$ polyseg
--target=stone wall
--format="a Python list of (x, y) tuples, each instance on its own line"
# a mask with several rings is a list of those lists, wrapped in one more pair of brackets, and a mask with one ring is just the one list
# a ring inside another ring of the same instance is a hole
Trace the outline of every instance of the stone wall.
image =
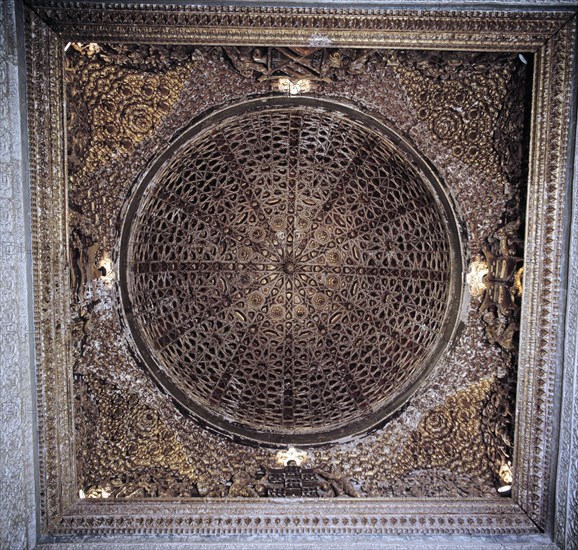
[[(578, 189), (576, 177), (578, 173), (578, 155), (574, 155), (574, 185), (572, 190), (571, 205), (569, 256), (567, 263), (568, 280), (566, 316), (564, 330), (565, 341), (562, 374), (560, 384), (561, 405), (558, 474), (556, 489), (555, 539), (560, 547), (570, 550), (578, 549), (578, 348), (578, 207)], [(576, 120), (576, 109), (572, 118)]]
[(13, 0), (3, 0), (0, 5), (0, 254), (0, 477), (0, 548), (15, 549), (34, 547), (36, 537), (33, 428), (34, 408), (32, 397), (31, 369), (33, 342), (29, 312), (30, 240), (29, 235), (27, 187), (23, 150), (24, 136), (21, 116), (22, 62), (20, 55), (22, 34), (16, 31), (19, 12)]

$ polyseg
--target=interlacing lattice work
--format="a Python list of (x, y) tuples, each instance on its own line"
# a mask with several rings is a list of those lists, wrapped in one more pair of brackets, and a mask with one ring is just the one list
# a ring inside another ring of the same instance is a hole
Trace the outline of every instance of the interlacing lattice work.
[(328, 110), (297, 102), (233, 110), (177, 144), (166, 161), (156, 166), (134, 202), (130, 225), (125, 230), (125, 306), (128, 321), (142, 354), (157, 378), (180, 402), (210, 423), (259, 440), (285, 442), (299, 435), (311, 443), (340, 437), (370, 426), (399, 406), (445, 345), (457, 296), (453, 296), (456, 255), (446, 208), (413, 159), (385, 135), (338, 110)]

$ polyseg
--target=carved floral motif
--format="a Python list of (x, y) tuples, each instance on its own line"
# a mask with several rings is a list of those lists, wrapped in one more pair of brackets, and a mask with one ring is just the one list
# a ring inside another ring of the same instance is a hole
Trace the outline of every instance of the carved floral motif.
[(68, 144), (68, 166), (72, 184), (82, 176), (79, 171), (89, 173), (116, 157), (129, 155), (135, 145), (151, 134), (162, 119), (170, 110), (186, 81), (187, 71), (185, 63), (194, 59), (194, 49), (189, 47), (141, 46), (122, 45), (118, 46), (74, 43), (68, 51), (66, 59), (68, 118), (69, 137)]
[[(519, 171), (522, 122), (518, 115), (523, 112), (523, 76), (525, 67), (514, 54), (480, 54), (467, 57), (439, 52), (393, 52), (385, 55), (387, 63), (393, 66), (402, 84), (407, 91), (419, 120), (426, 124), (436, 139), (462, 162), (478, 167), (487, 178), (493, 178), (497, 188), (506, 188), (510, 172)], [(518, 96), (519, 102), (506, 102), (512, 95), (512, 87)], [(498, 122), (503, 120), (504, 111), (510, 125), (503, 121), (497, 130)]]

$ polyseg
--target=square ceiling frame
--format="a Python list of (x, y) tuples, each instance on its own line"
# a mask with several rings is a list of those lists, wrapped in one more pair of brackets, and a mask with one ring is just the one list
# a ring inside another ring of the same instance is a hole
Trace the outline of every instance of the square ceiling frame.
[[(42, 536), (111, 536), (128, 534), (190, 536), (248, 535), (533, 534), (550, 530), (553, 514), (553, 481), (556, 458), (555, 421), (561, 398), (555, 394), (563, 347), (558, 337), (563, 307), (561, 299), (565, 229), (571, 175), (568, 158), (576, 18), (575, 11), (376, 10), (303, 8), (215, 7), (157, 4), (100, 4), (85, 2), (29, 0), (25, 9), (29, 151), (32, 218), (34, 309), (38, 397), (41, 530)], [(304, 500), (248, 499), (93, 501), (79, 499), (76, 478), (69, 306), (65, 92), (63, 62), (65, 44), (70, 40), (89, 42), (131, 42), (172, 44), (316, 46), (518, 52), (535, 54), (530, 137), (524, 292), (521, 328), (512, 499), (396, 499)]]

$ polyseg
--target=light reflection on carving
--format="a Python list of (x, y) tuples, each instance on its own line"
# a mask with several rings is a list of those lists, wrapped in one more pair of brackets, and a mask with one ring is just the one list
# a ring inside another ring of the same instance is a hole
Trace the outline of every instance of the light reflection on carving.
[(286, 450), (278, 451), (276, 454), (276, 462), (282, 466), (286, 466), (290, 461), (294, 461), (297, 466), (301, 466), (305, 462), (307, 461), (308, 457), (307, 453), (305, 451), (299, 450), (293, 447), (290, 447)]
[(312, 90), (312, 84), (310, 80), (304, 79), (292, 80), (288, 78), (280, 78), (274, 82), (273, 88), (280, 92), (288, 93), (290, 95), (296, 95), (309, 92)]
[(488, 264), (480, 258), (478, 257), (471, 262), (468, 272), (466, 276), (466, 281), (469, 287), (470, 293), (473, 297), (479, 297), (484, 293), (486, 286), (484, 279), (488, 272)]

